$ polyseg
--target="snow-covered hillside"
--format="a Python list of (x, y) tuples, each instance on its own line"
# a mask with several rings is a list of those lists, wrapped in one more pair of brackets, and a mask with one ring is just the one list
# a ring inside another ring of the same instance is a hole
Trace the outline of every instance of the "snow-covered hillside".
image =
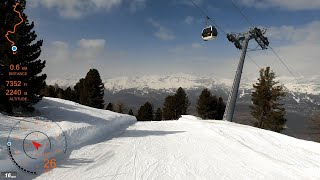
[[(122, 134), (108, 141), (84, 147), (71, 153), (70, 162), (66, 161), (67, 166), (55, 169), (51, 172), (44, 174), (36, 179), (119, 179), (123, 180), (138, 179), (232, 179), (320, 179), (320, 144), (297, 139), (276, 133), (251, 127), (223, 121), (203, 121), (191, 116), (185, 116), (177, 121), (153, 122), (139, 122), (129, 128)], [(73, 165), (73, 161), (78, 162)]]
[[(44, 99), (35, 106), (38, 112), (36, 117), (10, 117), (0, 114), (0, 171), (10, 170), (11, 171), (16, 171), (20, 174), (18, 179), (22, 179), (21, 175), (26, 179), (34, 178), (34, 176), (30, 176), (17, 169), (9, 159), (8, 153), (6, 150), (7, 138), (11, 129), (17, 122), (22, 121), (25, 126), (34, 122), (36, 122), (35, 130), (44, 132), (46, 122), (43, 120), (52, 120), (58, 123), (64, 132), (67, 138), (67, 154), (78, 148), (91, 144), (97, 143), (113, 137), (114, 136), (119, 134), (129, 126), (135, 123), (136, 118), (132, 116), (120, 114), (105, 110), (101, 110), (85, 106), (72, 102), (54, 98), (42, 98)], [(21, 135), (23, 137), (31, 131), (22, 127), (16, 129)], [(55, 129), (49, 129), (53, 131), (51, 134), (62, 133), (56, 127)], [(24, 165), (27, 167), (35, 166), (35, 161)], [(17, 140), (21, 142), (21, 139)], [(48, 136), (53, 137), (48, 134)]]
[[(20, 179), (79, 179), (122, 179), (126, 180), (135, 179), (248, 179), (320, 179), (320, 143), (301, 140), (273, 132), (224, 121), (204, 121), (192, 116), (184, 116), (177, 121), (145, 122), (136, 122), (135, 117), (119, 114), (104, 110), (99, 110), (63, 100), (51, 98), (44, 98), (36, 107), (39, 113), (36, 119), (41, 130), (42, 119), (51, 119), (57, 122), (66, 133), (69, 146), (67, 156), (59, 156), (59, 165), (51, 171), (36, 177), (28, 175), (20, 171), (11, 163), (5, 151), (0, 151), (0, 171), (17, 171)], [(0, 127), (1, 131), (0, 144), (5, 146), (8, 133), (13, 125), (18, 121), (22, 120), (27, 123), (36, 117), (22, 118), (16, 118), (0, 115)], [(36, 165), (27, 163), (27, 167)], [(25, 133), (21, 127), (21, 134)]]

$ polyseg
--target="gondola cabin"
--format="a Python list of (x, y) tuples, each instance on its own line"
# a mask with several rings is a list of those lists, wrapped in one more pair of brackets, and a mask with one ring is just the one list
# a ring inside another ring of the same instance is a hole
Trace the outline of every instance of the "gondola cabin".
[(205, 28), (204, 28), (202, 32), (202, 39), (205, 41), (212, 40), (216, 38), (218, 33), (216, 28), (213, 26), (209, 26)]

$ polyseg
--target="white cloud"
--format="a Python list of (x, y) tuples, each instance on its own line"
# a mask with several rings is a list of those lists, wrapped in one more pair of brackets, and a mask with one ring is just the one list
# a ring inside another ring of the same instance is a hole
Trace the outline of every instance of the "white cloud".
[(300, 27), (286, 26), (285, 25), (280, 27), (270, 27), (267, 32), (267, 36), (273, 38), (280, 40), (287, 40), (291, 42), (300, 43), (312, 43), (312, 44), (316, 43), (320, 44), (320, 31), (318, 31), (320, 28), (320, 21), (315, 21), (308, 24), (304, 25)]
[(46, 60), (47, 64), (46, 63), (45, 73), (48, 73), (49, 78), (63, 78), (67, 74), (75, 74), (84, 73), (88, 71), (88, 69), (93, 67), (100, 58), (104, 56), (105, 48), (105, 40), (101, 39), (82, 39), (77, 42), (77, 46), (73, 48), (66, 42), (58, 41), (53, 42), (48, 46), (44, 48), (42, 57), (41, 58)]
[(156, 37), (161, 40), (173, 40), (175, 37), (171, 30), (166, 27), (162, 25), (158, 22), (151, 18), (150, 17), (147, 21), (154, 27), (158, 29), (156, 30), (158, 31), (154, 32), (155, 37)]
[(104, 52), (105, 46), (105, 40), (103, 39), (82, 39), (77, 42), (79, 47), (74, 55), (76, 59), (82, 59), (87, 60), (93, 63), (98, 57), (100, 55)]
[(283, 9), (292, 10), (315, 10), (320, 9), (320, 1), (318, 0), (239, 0), (240, 3), (244, 5), (249, 7), (264, 8), (279, 7)]
[(52, 45), (54, 48), (63, 49), (68, 49), (69, 45), (66, 43), (62, 41), (54, 41), (53, 43), (52, 41)]
[[(320, 21), (315, 21), (297, 27), (293, 26), (288, 26), (272, 27), (268, 28), (267, 35), (265, 36), (269, 37), (271, 47), (272, 47), (298, 79), (302, 82), (308, 81), (319, 78), (320, 56), (319, 49), (320, 51), (320, 30)], [(247, 54), (261, 67), (265, 67), (270, 66), (280, 78), (278, 78), (281, 83), (293, 82), (296, 83), (295, 79), (291, 75), (286, 68), (278, 59), (270, 49), (268, 50), (251, 52)], [(240, 55), (240, 52), (236, 52), (235, 56), (230, 55), (229, 57), (223, 58), (218, 62), (214, 61), (214, 72), (219, 72), (218, 75), (228, 78), (233, 78), (234, 74), (231, 70), (236, 70)], [(256, 80), (258, 76), (258, 68), (247, 56), (243, 73), (243, 77)], [(183, 54), (189, 50), (180, 47), (180, 49), (176, 48), (176, 52)], [(187, 57), (183, 59), (185, 61), (190, 57)], [(275, 42), (281, 42), (280, 44), (276, 44)], [(217, 58), (215, 55), (213, 59)], [(210, 63), (208, 60), (208, 67)]]
[(69, 45), (67, 43), (60, 41), (54, 41), (50, 46), (50, 52), (47, 57), (52, 57), (54, 60), (51, 62), (57, 63), (65, 61), (65, 59), (69, 59), (70, 58), (70, 54)]
[(65, 18), (69, 18), (73, 19), (82, 17), (88, 14), (103, 10), (108, 11), (114, 8), (118, 7), (123, 4), (125, 4), (130, 7), (130, 9), (134, 11), (140, 8), (146, 7), (145, 6), (145, 4), (146, 0), (31, 0), (28, 2), (30, 7), (35, 8), (41, 6), (43, 6), (49, 9), (55, 9), (58, 11), (59, 15)]
[(193, 23), (195, 19), (191, 16), (188, 16), (184, 19), (184, 23), (188, 24), (192, 24)]
[(78, 41), (78, 44), (80, 47), (90, 49), (88, 48), (99, 49), (103, 49), (105, 46), (105, 40), (103, 39), (82, 39)]
[[(306, 24), (300, 27), (287, 26), (275, 27), (271, 27), (267, 32), (267, 37), (269, 37), (271, 45), (282, 59), (286, 63), (296, 76), (301, 77), (309, 78), (317, 74), (319, 74), (318, 67), (320, 67), (320, 55), (319, 51), (320, 47), (320, 32), (317, 30), (320, 29), (320, 21), (316, 21)], [(292, 76), (281, 63), (273, 53), (273, 52), (269, 50), (266, 52), (262, 52), (258, 54), (252, 56), (254, 60), (257, 60), (259, 64), (264, 66), (271, 65), (279, 72), (285, 74), (283, 75)], [(273, 40), (278, 40), (281, 42), (285, 42), (284, 45), (277, 46), (273, 44)]]
[[(211, 48), (209, 44), (206, 44), (200, 40), (174, 47), (168, 53), (164, 52), (162, 55), (156, 56), (151, 52), (138, 53), (108, 51), (109, 43), (102, 39), (81, 39), (74, 44), (70, 44), (60, 41), (56, 41), (48, 46), (44, 47), (41, 59), (47, 60), (47, 65), (44, 72), (48, 73), (48, 78), (63, 79), (66, 73), (71, 74), (80, 74), (80, 77), (84, 77), (85, 73), (91, 68), (97, 68), (101, 74), (106, 73), (111, 76), (120, 75), (130, 75), (138, 73), (144, 74), (156, 72), (162, 74), (170, 72), (193, 72), (202, 74), (211, 72), (215, 75), (226, 78), (233, 78), (237, 67), (240, 54), (241, 53), (232, 46), (226, 47), (227, 55)], [(270, 44), (298, 78), (305, 78), (301, 81), (313, 78), (319, 78), (319, 74), (320, 60), (320, 32), (316, 31), (320, 28), (320, 22), (317, 21), (296, 27), (292, 26), (270, 27), (267, 35), (270, 39)], [(292, 80), (291, 75), (270, 50), (266, 50), (247, 53), (262, 67), (271, 66), (278, 76), (288, 78), (279, 78), (281, 83)], [(255, 80), (258, 76), (258, 68), (247, 57), (242, 77)], [(149, 23), (158, 29), (163, 25), (150, 18)], [(275, 40), (287, 43), (275, 44)], [(136, 62), (143, 62), (143, 65)], [(171, 66), (166, 66), (169, 62)], [(209, 52), (206, 48), (210, 49)]]

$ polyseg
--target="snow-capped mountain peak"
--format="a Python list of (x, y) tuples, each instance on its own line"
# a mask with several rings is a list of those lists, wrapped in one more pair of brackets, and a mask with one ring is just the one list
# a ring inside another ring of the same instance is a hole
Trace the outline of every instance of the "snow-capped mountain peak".
[[(194, 89), (203, 88), (214, 89), (218, 87), (223, 89), (228, 90), (232, 87), (233, 79), (220, 78), (216, 77), (208, 76), (198, 76), (189, 74), (181, 73), (175, 73), (177, 74), (163, 75), (155, 75), (133, 76), (126, 76), (110, 78), (102, 78), (106, 89), (113, 92), (118, 92), (122, 90), (131, 89), (144, 90), (148, 89), (157, 90), (166, 90), (170, 91), (177, 88), (181, 87), (185, 89)], [(291, 92), (299, 93), (304, 94), (320, 95), (320, 83), (319, 79), (312, 79), (303, 82), (297, 83), (291, 79), (292, 80), (285, 80), (279, 76), (278, 81), (282, 84)], [(78, 82), (80, 78), (71, 77), (73, 78), (49, 80), (46, 83), (51, 85), (56, 84), (63, 87), (74, 86)], [(252, 89), (252, 85), (257, 81), (254, 79), (250, 79), (242, 77), (240, 89)]]
[(156, 90), (169, 89), (176, 89), (180, 87), (185, 89), (204, 88), (212, 88), (218, 85), (225, 87), (231, 86), (229, 81), (219, 81), (215, 78), (211, 77), (200, 77), (192, 75), (179, 73), (180, 74), (164, 75), (154, 75), (138, 77), (121, 77), (105, 80), (105, 88), (115, 92), (126, 89), (132, 89), (132, 88), (140, 90), (145, 89), (152, 89)]

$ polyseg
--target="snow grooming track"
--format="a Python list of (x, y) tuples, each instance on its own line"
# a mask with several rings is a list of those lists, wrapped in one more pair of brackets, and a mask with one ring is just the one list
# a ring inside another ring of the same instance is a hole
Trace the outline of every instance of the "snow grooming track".
[[(1, 146), (0, 157), (0, 170), (17, 171), (19, 176), (18, 179), (33, 179), (36, 177), (21, 172), (14, 166), (8, 158), (7, 152), (1, 151), (5, 146), (7, 137), (12, 126), (20, 120), (28, 122), (34, 121), (36, 119), (40, 124), (42, 120), (52, 120), (58, 123), (66, 135), (67, 141), (67, 154), (60, 153), (55, 155), (55, 158), (64, 162), (56, 167), (64, 167), (70, 164), (76, 164), (86, 162), (86, 161), (82, 159), (75, 161), (69, 157), (73, 150), (79, 149), (81, 147), (106, 141), (121, 134), (126, 128), (136, 122), (136, 118), (132, 116), (116, 113), (106, 110), (97, 109), (85, 106), (72, 102), (60, 99), (44, 97), (35, 107), (38, 113), (38, 117), (25, 117), (21, 118), (5, 116), (0, 114), (0, 128), (1, 132), (0, 137)], [(21, 129), (21, 133), (25, 133)], [(36, 164), (30, 164), (30, 166), (34, 165)], [(56, 131), (54, 128), (52, 131)], [(104, 154), (105, 157), (108, 154)]]
[(62, 128), (67, 136), (67, 140), (69, 151), (75, 149), (82, 147), (86, 145), (95, 144), (109, 139), (123, 132), (124, 128), (125, 129), (136, 122), (136, 118), (132, 116), (117, 113), (106, 110), (97, 109), (81, 105), (80, 104), (64, 100), (53, 98), (46, 98), (36, 105), (36, 109), (38, 109), (45, 118), (55, 120)]
[(273, 179), (320, 179), (320, 144), (293, 138), (280, 134), (243, 125), (222, 121), (204, 121), (192, 116), (184, 116), (177, 121), (145, 122), (139, 122), (129, 127), (119, 136), (107, 141), (83, 147), (71, 153), (70, 159), (83, 161), (78, 164), (72, 164), (67, 167), (55, 169), (51, 172), (44, 174), (36, 179), (102, 179), (123, 180), (176, 179), (180, 180), (191, 179), (238, 179), (264, 179), (268, 180)]

